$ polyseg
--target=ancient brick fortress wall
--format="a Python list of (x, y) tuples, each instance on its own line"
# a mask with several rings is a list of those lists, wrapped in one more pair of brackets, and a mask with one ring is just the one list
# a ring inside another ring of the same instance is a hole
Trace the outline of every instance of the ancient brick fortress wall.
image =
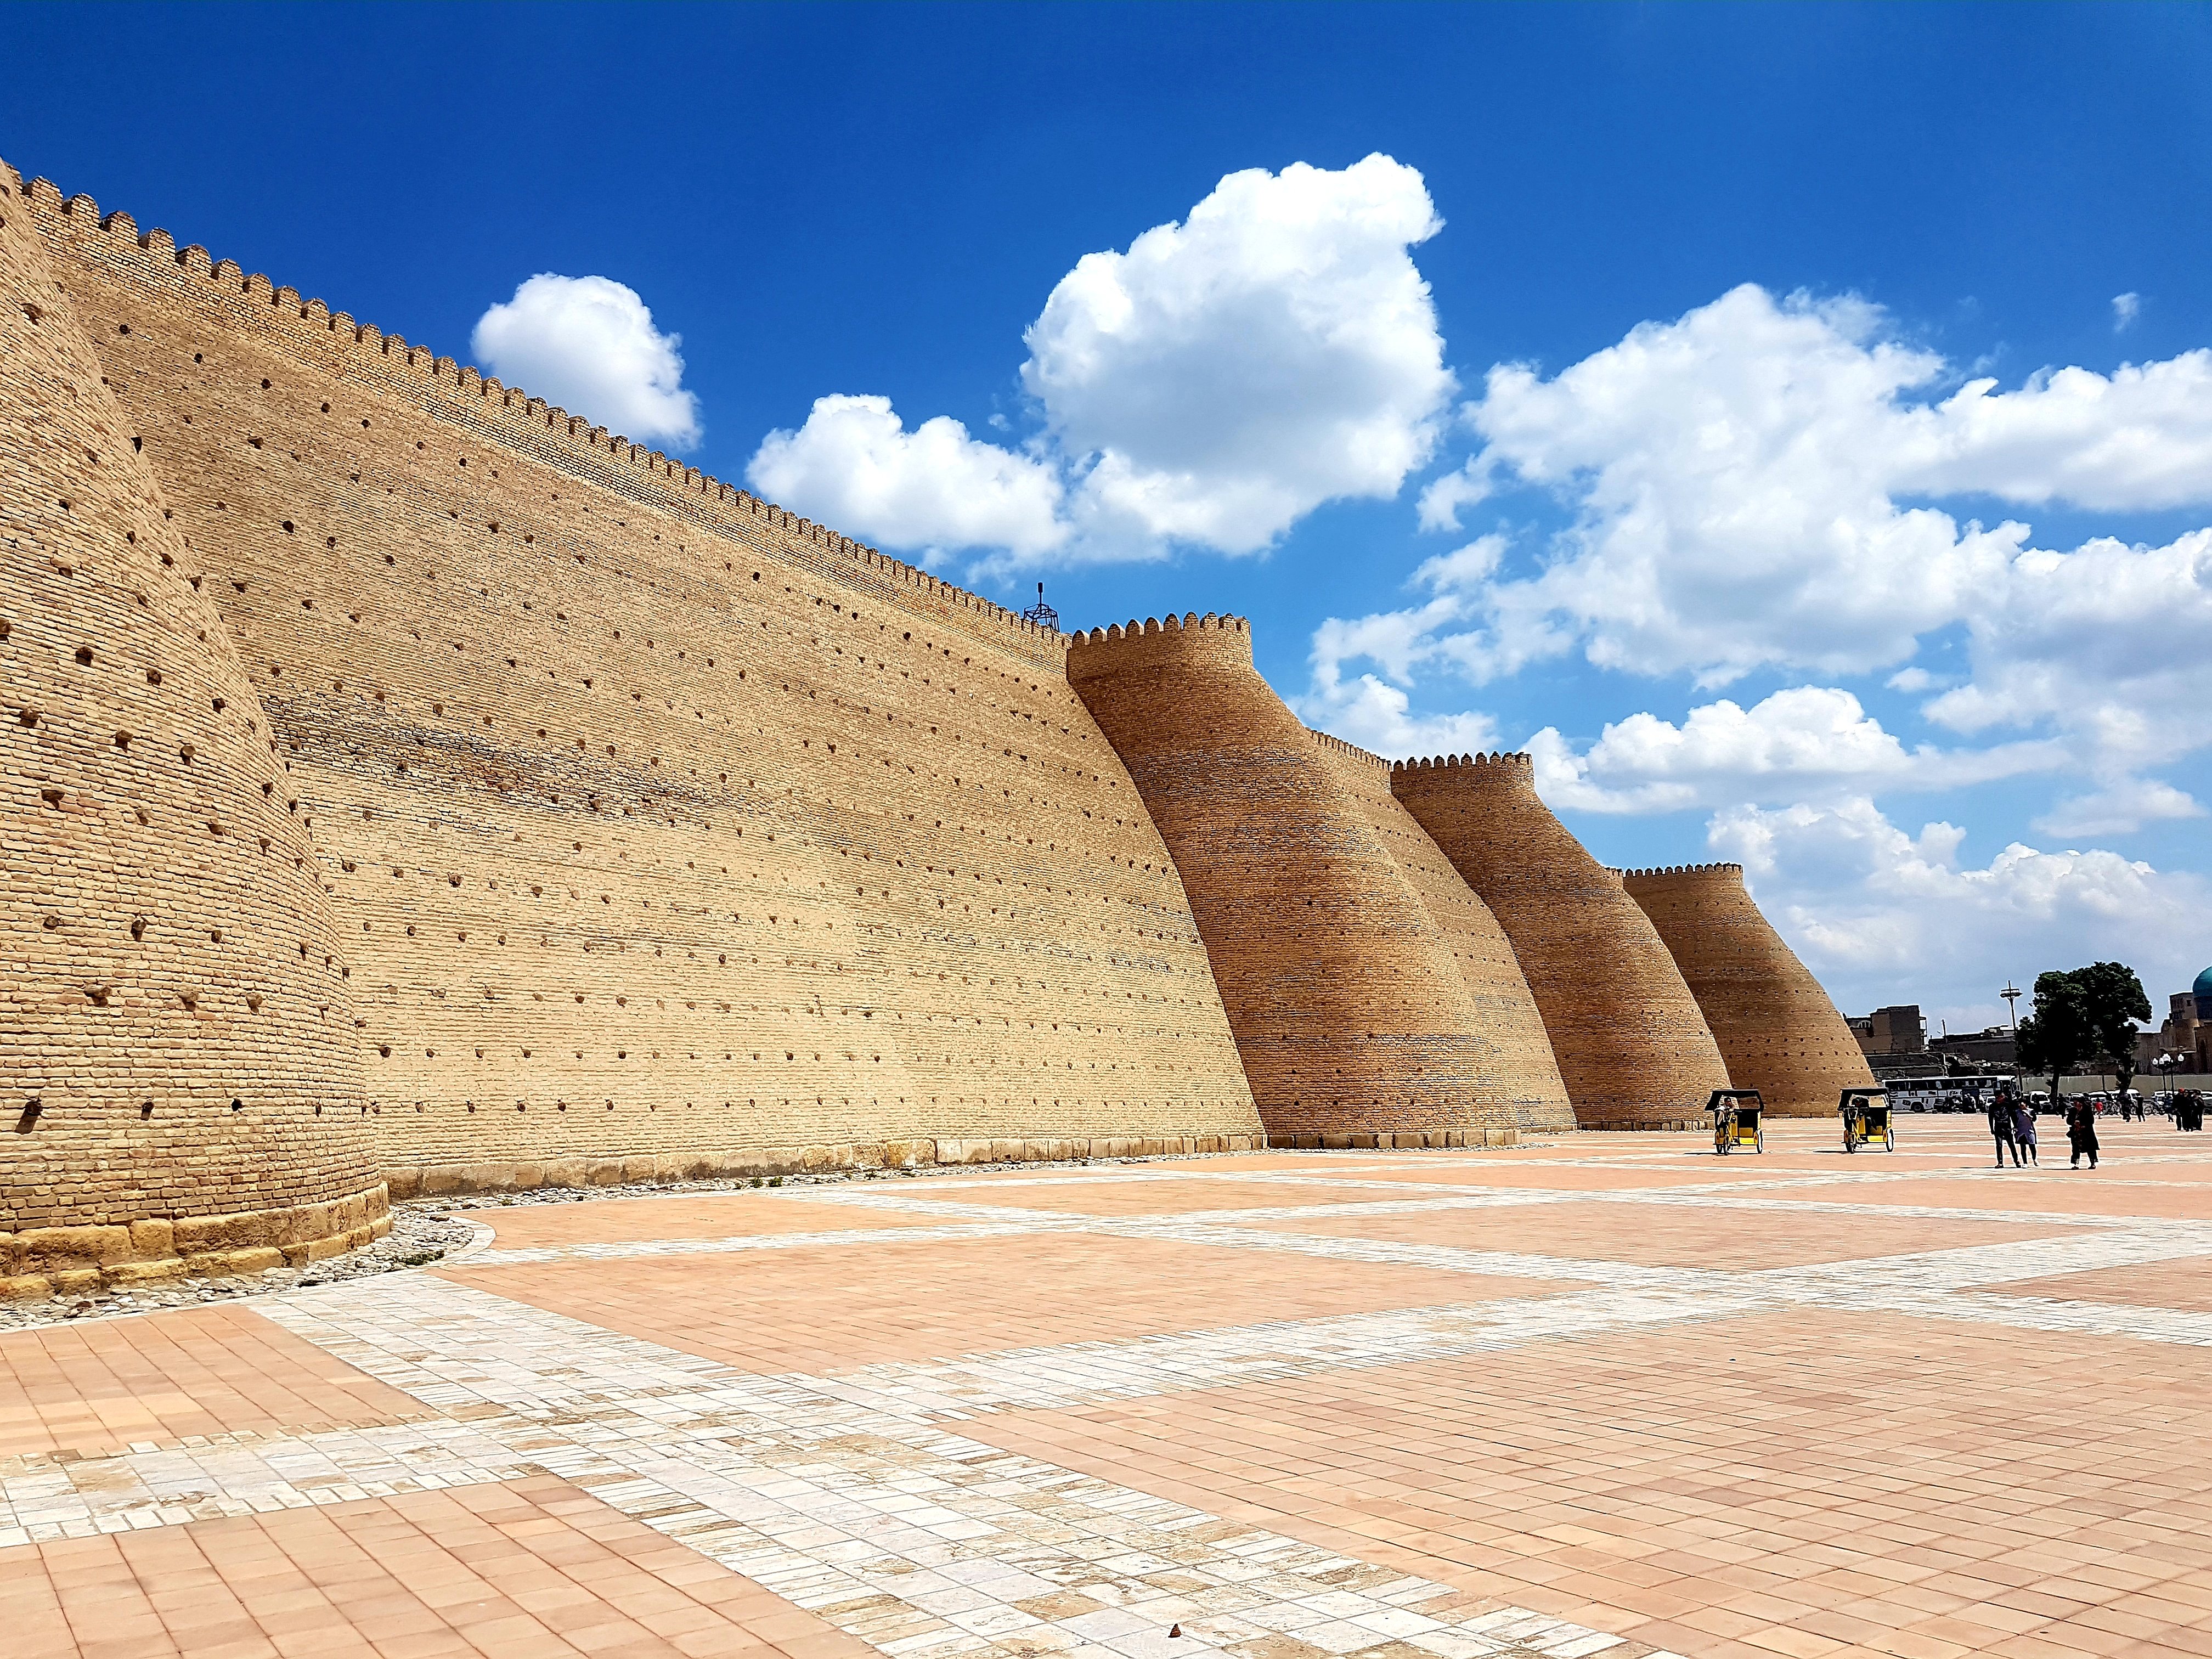
[(710, 1170), (1249, 1146), (1261, 1132), (1183, 886), (1122, 765), (1066, 681), (1062, 637), (299, 296), (34, 184), (27, 205), (188, 546), (179, 563), (218, 611), (275, 732), (348, 961), (370, 1126), (400, 1190)]
[(1523, 1081), (1514, 1100), (1516, 1123), (1526, 1130), (1573, 1127), (1574, 1118), (1545, 1027), (1512, 946), (1497, 918), (1462, 878), (1435, 842), (1391, 793), (1392, 763), (1327, 734), (1309, 733), (1442, 934), (1468, 991), (1475, 1025), (1506, 1058), (1506, 1073)]
[(241, 662), (190, 573), (195, 562), (103, 378), (101, 360), (47, 263), (23, 199), (0, 193), (0, 1083), (8, 1135), (0, 1158), (0, 1297), (165, 1278), (194, 1268), (257, 1267), (336, 1251), (390, 1226), (369, 1133), (342, 950), (287, 763)]
[(1619, 875), (1597, 864), (1537, 796), (1527, 754), (1504, 754), (1401, 763), (1391, 773), (1392, 791), (1494, 914), (1510, 939), (1545, 1024), (1578, 1123), (1584, 1127), (1686, 1127), (1698, 1121), (1711, 1089), (1728, 1086), (1729, 1073), (1702, 1012), (1654, 926), (1624, 890)]
[(1740, 865), (1711, 864), (1623, 872), (1624, 888), (1650, 918), (1676, 963), (1711, 1028), (1735, 1086), (1759, 1089), (1769, 1109), (1788, 1115), (1827, 1115), (1835, 1113), (1844, 1088), (1869, 1086), (1874, 1080), (1865, 1058), (1831, 999), (1767, 921), (1746, 890)]
[[(1382, 762), (1301, 729), (1250, 669), (1249, 638), (1175, 626), (1085, 659), (1078, 696), (1064, 637), (203, 252), (0, 173), (23, 263), (82, 332), (40, 385), (92, 387), (166, 528), (159, 580), (191, 615), (175, 633), (210, 654), (204, 738), (179, 713), (170, 735), (197, 747), (191, 812), (228, 826), (283, 812), (297, 863), (248, 896), (157, 812), (137, 832), (83, 824), (9, 873), (40, 894), (40, 944), (51, 956), (67, 906), (111, 908), (150, 881), (210, 934), (177, 969), (220, 986), (316, 984), (317, 1033), (222, 1024), (220, 1000), (195, 999), (193, 1089), (223, 1068), (302, 1109), (260, 1133), (248, 1087), (235, 1116), (161, 1141), (160, 1109), (36, 1182), (37, 1218), (242, 1213), (231, 1247), (293, 1249), (372, 1224), (380, 1166), (403, 1192), (720, 1170), (1247, 1146), (1262, 1137), (1247, 1066), (1286, 1139), (1457, 1144), (1564, 1124), (1577, 1077), (1585, 1121), (1672, 1121), (1702, 1097), (1698, 1022), (1647, 1018), (1612, 986), (1595, 999), (1632, 1085), (1613, 1102), (1592, 1083), (1583, 1019), (1545, 1002), (1541, 966), (1617, 933), (1621, 896), (1553, 879), (1578, 858), (1535, 836), (1553, 908), (1600, 914), (1547, 925), (1483, 903)], [(9, 392), (14, 549), (61, 540), (31, 515), (61, 447), (36, 422), (55, 395), (29, 384)], [(276, 767), (223, 817), (209, 755), (243, 721)], [(79, 736), (78, 794), (149, 789), (125, 760)], [(85, 687), (9, 661), (11, 690), (58, 711)], [(1272, 858), (1297, 875), (1273, 918), (1236, 874)], [(1131, 696), (1109, 725), (1147, 778), (1153, 814), (1091, 710)], [(1162, 640), (1186, 652), (1167, 684), (1125, 672)], [(54, 1069), (18, 1041), (4, 1069), (27, 1093)], [(58, 981), (27, 945), (15, 973), (27, 1006)], [(72, 811), (65, 781), (41, 784), (40, 836)], [(305, 995), (247, 987), (250, 1013), (291, 1012)], [(265, 934), (275, 913), (298, 935), (301, 969)], [(126, 979), (70, 966), (83, 1001)], [(63, 728), (41, 715), (34, 729), (48, 770)], [(1231, 918), (1210, 962), (1199, 915)], [(64, 1146), (48, 1090), (34, 1134)], [(1149, 705), (1182, 735), (1127, 718)], [(1327, 919), (1286, 928), (1308, 898)]]
[(1384, 779), (1364, 756), (1306, 732), (1254, 669), (1250, 635), (1243, 619), (1190, 617), (1091, 631), (1070, 649), (1067, 676), (1124, 760), (1184, 879), (1262, 1119), (1278, 1144), (1475, 1144), (1512, 1138), (1522, 1127), (1567, 1125), (1564, 1093), (1510, 952), (1499, 950), (1494, 926), (1418, 830), (1387, 806)]

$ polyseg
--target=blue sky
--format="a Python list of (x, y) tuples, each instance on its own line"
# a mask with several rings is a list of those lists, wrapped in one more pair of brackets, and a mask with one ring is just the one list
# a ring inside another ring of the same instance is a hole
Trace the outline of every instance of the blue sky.
[(1070, 625), (1188, 608), (1250, 615), (1263, 672), (1309, 720), (1389, 754), (1531, 745), (1547, 796), (1601, 858), (1622, 865), (1737, 858), (1766, 908), (1847, 1008), (1915, 1000), (1957, 1027), (2000, 1017), (1997, 985), (2103, 956), (2136, 963), (2160, 1008), (2212, 947), (2212, 7), (1216, 6), (15, 8), (0, 74), (0, 155), (356, 314), (526, 385), (1011, 603), (1041, 579)]

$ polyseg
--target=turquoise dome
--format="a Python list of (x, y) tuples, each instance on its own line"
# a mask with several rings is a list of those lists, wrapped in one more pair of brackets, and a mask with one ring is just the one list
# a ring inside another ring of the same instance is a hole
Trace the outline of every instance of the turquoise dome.
[(2193, 988), (2193, 994), (2201, 997), (2212, 996), (2212, 967), (2208, 967), (2197, 976)]

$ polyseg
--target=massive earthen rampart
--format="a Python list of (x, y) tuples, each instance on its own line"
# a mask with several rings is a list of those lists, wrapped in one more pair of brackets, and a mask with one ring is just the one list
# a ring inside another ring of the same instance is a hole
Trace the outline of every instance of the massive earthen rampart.
[(368, 1237), (398, 1193), (714, 1172), (1246, 1147), (1267, 1133), (1299, 1144), (1475, 1144), (1583, 1122), (1682, 1122), (1721, 1075), (1717, 1051), (1650, 925), (1501, 762), (1504, 791), (1469, 792), (1481, 768), (1402, 769), (1302, 727), (1254, 671), (1243, 624), (1207, 617), (1067, 637), (372, 325), (0, 167), (11, 312), (0, 410), (9, 885), (0, 1078), (23, 1102), (0, 1193), (0, 1278), (24, 1286), (301, 1256)]
[(1402, 763), (1391, 773), (1392, 790), (1504, 926), (1540, 1010), (1578, 1122), (1584, 1128), (1682, 1125), (1695, 1121), (1712, 1089), (1728, 1085), (1729, 1074), (1702, 1013), (1654, 927), (1623, 890), (1619, 877), (1596, 862), (1536, 795), (1528, 756), (1504, 754)]
[(27, 201), (191, 550), (181, 564), (212, 601), (274, 727), (345, 944), (372, 1127), (395, 1184), (406, 1189), (706, 1170), (1250, 1144), (1261, 1131), (1182, 885), (1119, 761), (1064, 679), (1062, 637), (396, 340), (34, 185)]
[(191, 574), (197, 558), (139, 454), (135, 427), (109, 394), (100, 356), (53, 275), (20, 198), (0, 199), (0, 839), (5, 845), (5, 905), (0, 908), (0, 1066), (9, 1133), (0, 1164), (0, 1295), (164, 1277), (192, 1267), (266, 1266), (341, 1249), (389, 1224), (370, 1139), (342, 950), (287, 765), (238, 655)]
[(1362, 811), (1397, 871), (1417, 895), (1455, 962), (1471, 1001), (1475, 1028), (1498, 1049), (1501, 1075), (1514, 1080), (1511, 1093), (1516, 1123), (1523, 1129), (1562, 1129), (1575, 1127), (1572, 1111), (1541, 1018), (1504, 927), (1391, 791), (1391, 763), (1326, 733), (1311, 735), (1346, 791)]
[[(1346, 775), (1362, 763), (1307, 732), (1254, 669), (1249, 631), (1243, 619), (1192, 616), (1099, 630), (1079, 638), (1069, 653), (1068, 677), (1121, 757), (1183, 878), (1259, 1109), (1272, 1137), (1292, 1141), (1376, 1134), (1474, 1142), (1566, 1121), (1557, 1073), (1523, 1018), (1497, 1019), (1499, 1005), (1525, 1000), (1517, 970), (1500, 961), (1460, 883), (1410, 874), (1376, 818), (1408, 829), (1369, 806)], [(1436, 893), (1449, 920), (1439, 920), (1422, 887)]]
[(1735, 1086), (1759, 1089), (1769, 1109), (1783, 1115), (1826, 1115), (1835, 1112), (1842, 1089), (1871, 1085), (1872, 1075), (1863, 1054), (1826, 993), (1766, 921), (1746, 890), (1740, 865), (1711, 864), (1624, 872), (1624, 888), (1651, 921), (1680, 969), (1716, 1037)]

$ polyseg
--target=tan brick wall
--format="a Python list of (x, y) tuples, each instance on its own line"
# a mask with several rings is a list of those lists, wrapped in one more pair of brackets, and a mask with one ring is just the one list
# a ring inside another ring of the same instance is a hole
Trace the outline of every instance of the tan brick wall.
[(273, 726), (349, 962), (370, 1126), (405, 1188), (743, 1167), (1243, 1144), (1261, 1131), (1186, 895), (1126, 771), (1066, 681), (1061, 636), (298, 295), (40, 185), (29, 198), (58, 273), (98, 336), (104, 370), (191, 548), (181, 562), (214, 603)]
[(383, 1209), (364, 1101), (347, 968), (301, 805), (304, 787), (197, 576), (210, 549), (191, 546), (138, 452), (137, 423), (112, 397), (89, 328), (55, 277), (12, 174), (0, 167), (0, 837), (5, 854), (0, 958), (0, 1289), (178, 1250), (171, 1221), (249, 1212), (273, 1217), (286, 1244), (366, 1224)]
[(1314, 741), (1367, 818), (1381, 843), (1419, 898), (1455, 961), (1473, 1005), (1475, 1027), (1498, 1046), (1517, 1091), (1513, 1101), (1518, 1127), (1526, 1129), (1571, 1129), (1576, 1123), (1546, 1030), (1510, 940), (1487, 906), (1468, 887), (1435, 843), (1391, 792), (1391, 763), (1328, 734), (1312, 733)]
[(1738, 865), (1716, 864), (1624, 872), (1624, 888), (1651, 920), (1706, 1017), (1735, 1086), (1759, 1089), (1769, 1109), (1783, 1115), (1828, 1115), (1835, 1113), (1842, 1089), (1872, 1085), (1872, 1074), (1853, 1036), (1824, 989), (1771, 927), (1747, 892)]
[(1495, 915), (1510, 940), (1541, 1015), (1579, 1125), (1590, 1128), (1686, 1123), (1695, 1120), (1712, 1089), (1728, 1085), (1728, 1071), (1703, 1015), (1656, 931), (1611, 872), (1594, 860), (1536, 795), (1528, 756), (1510, 754), (1402, 763), (1391, 773), (1392, 790)]
[(1439, 922), (1332, 755), (1297, 722), (1253, 667), (1250, 637), (1242, 619), (1191, 617), (1091, 632), (1070, 649), (1069, 678), (1121, 756), (1184, 878), (1260, 1110), (1273, 1139), (1390, 1135), (1500, 1139), (1524, 1121), (1555, 1119), (1558, 1084), (1546, 1057), (1495, 1029), (1471, 991), (1455, 945), (1462, 937)]

